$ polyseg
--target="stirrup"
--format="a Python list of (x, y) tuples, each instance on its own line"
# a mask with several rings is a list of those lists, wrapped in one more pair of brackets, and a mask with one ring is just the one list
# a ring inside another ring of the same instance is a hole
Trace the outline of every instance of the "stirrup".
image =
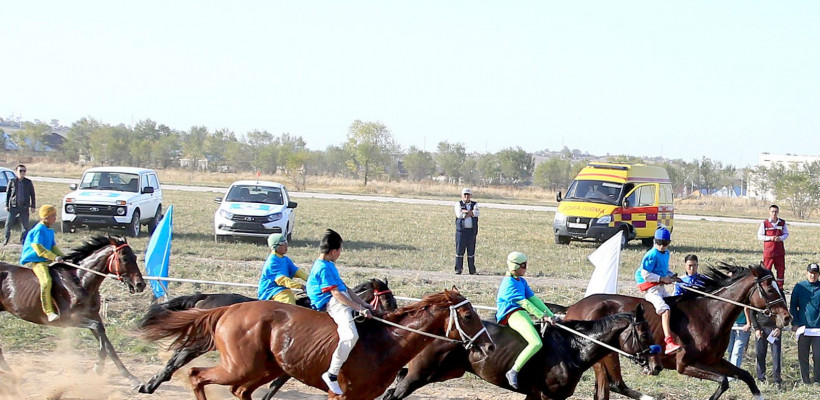
[(53, 313), (48, 313), (47, 316), (48, 322), (53, 322), (60, 318), (61, 317), (57, 314), (52, 312)]

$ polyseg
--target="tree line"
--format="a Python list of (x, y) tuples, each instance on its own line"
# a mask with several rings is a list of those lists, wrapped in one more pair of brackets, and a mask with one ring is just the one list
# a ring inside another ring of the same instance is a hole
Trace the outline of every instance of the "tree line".
[(226, 172), (257, 171), (269, 174), (284, 172), (299, 190), (304, 190), (307, 176), (327, 176), (360, 179), (364, 185), (374, 180), (413, 181), (436, 180), (465, 185), (502, 186), (533, 186), (554, 191), (565, 190), (579, 171), (590, 161), (628, 162), (662, 166), (667, 170), (677, 195), (709, 195), (724, 187), (746, 189), (751, 180), (759, 198), (766, 192), (789, 202), (801, 218), (807, 218), (820, 202), (820, 165), (812, 164), (788, 166), (737, 168), (706, 157), (690, 160), (645, 159), (624, 155), (597, 157), (575, 150), (529, 152), (519, 147), (509, 147), (494, 153), (468, 152), (463, 143), (440, 141), (433, 152), (411, 146), (405, 149), (397, 143), (387, 125), (378, 121), (354, 121), (349, 125), (344, 142), (327, 146), (324, 150), (310, 150), (302, 136), (285, 133), (276, 135), (264, 130), (253, 130), (241, 136), (227, 129), (213, 130), (196, 125), (187, 130), (177, 130), (149, 119), (140, 121), (132, 126), (107, 124), (88, 116), (62, 128), (55, 119), (48, 124), (38, 121), (24, 123), (22, 128), (9, 136), (19, 144), (45, 142), (55, 129), (64, 129), (65, 142), (47, 156), (55, 161), (76, 162), (83, 160), (96, 165), (124, 165), (155, 168), (184, 167), (195, 169)]

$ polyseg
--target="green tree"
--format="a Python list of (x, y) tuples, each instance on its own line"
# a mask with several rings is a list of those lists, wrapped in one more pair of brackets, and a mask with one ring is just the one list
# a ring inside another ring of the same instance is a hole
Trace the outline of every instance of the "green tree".
[(556, 191), (568, 188), (574, 177), (572, 162), (568, 159), (561, 157), (553, 157), (539, 164), (535, 168), (533, 176), (533, 180), (534, 184), (542, 188)]
[(496, 184), (500, 182), (501, 170), (496, 154), (489, 153), (478, 156), (476, 167), (484, 183), (488, 185)]
[(435, 173), (435, 163), (431, 153), (420, 149), (412, 145), (404, 157), (403, 165), (408, 175), (408, 179), (412, 181), (419, 181), (425, 179), (431, 178), (433, 173)]
[(347, 140), (345, 147), (351, 157), (348, 161), (348, 167), (353, 171), (363, 177), (365, 187), (370, 176), (383, 172), (395, 151), (397, 147), (391, 133), (382, 122), (364, 122), (356, 119), (349, 128)]
[(534, 163), (533, 156), (519, 147), (511, 148), (501, 150), (496, 155), (500, 168), (502, 177), (509, 183), (518, 184), (528, 182), (532, 178)]
[(447, 177), (457, 182), (463, 174), (463, 166), (467, 158), (466, 150), (463, 144), (459, 143), (451, 144), (447, 141), (443, 141), (438, 144), (436, 157), (435, 159), (438, 165)]
[(785, 168), (782, 174), (773, 184), (776, 197), (787, 202), (790, 207), (797, 217), (801, 219), (806, 219), (810, 217), (812, 213), (820, 204), (820, 162), (813, 162), (811, 163), (802, 165), (792, 165), (788, 168)]

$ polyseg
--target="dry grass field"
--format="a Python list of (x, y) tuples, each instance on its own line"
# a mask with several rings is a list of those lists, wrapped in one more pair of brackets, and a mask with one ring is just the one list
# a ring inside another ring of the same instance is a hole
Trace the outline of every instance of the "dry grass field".
[[(457, 276), (451, 273), (454, 253), (452, 211), (450, 207), (313, 199), (299, 199), (296, 228), (288, 255), (300, 266), (308, 267), (316, 257), (318, 241), (324, 229), (330, 227), (340, 232), (346, 241), (338, 264), (345, 282), (356, 283), (370, 277), (388, 278), (395, 295), (414, 297), (455, 285), (476, 304), (493, 305), (498, 284), (504, 270), (504, 256), (514, 249), (530, 256), (529, 280), (532, 287), (545, 301), (569, 304), (581, 299), (593, 268), (586, 258), (597, 246), (593, 243), (573, 243), (568, 246), (554, 245), (550, 230), (553, 213), (500, 210), (483, 210), (477, 249), (478, 276)], [(170, 270), (173, 277), (255, 283), (268, 249), (259, 243), (245, 242), (214, 243), (212, 225), (214, 209), (213, 194), (175, 191), (166, 191), (164, 205), (175, 205), (173, 250)], [(691, 221), (677, 221), (671, 246), (674, 270), (682, 273), (683, 257), (689, 253), (699, 254), (702, 266), (723, 261), (746, 265), (760, 262), (761, 244), (755, 240), (757, 225)], [(108, 330), (115, 346), (130, 362), (159, 368), (158, 348), (133, 336), (132, 329), (151, 301), (150, 293), (130, 295), (119, 285), (110, 281), (102, 286), (108, 306)], [(3, 313), (1, 319), (0, 344), (6, 354), (54, 351), (60, 341), (70, 340), (77, 352), (92, 361), (95, 342), (89, 333), (76, 331), (65, 340), (66, 332), (32, 325)], [(665, 371), (658, 377), (642, 377), (636, 367), (625, 364), (625, 377), (631, 386), (655, 397), (667, 399), (707, 398), (716, 388), (716, 384), (683, 377), (672, 371)], [(787, 288), (803, 278), (805, 265), (820, 258), (820, 228), (793, 226), (787, 245)], [(778, 394), (771, 386), (762, 388), (767, 398), (802, 400), (816, 395), (816, 390), (793, 384), (799, 381), (795, 342), (790, 333), (784, 341), (783, 373), (790, 390)], [(622, 255), (619, 290), (622, 294), (638, 295), (631, 278), (645, 249), (634, 242)], [(478, 391), (478, 398), (496, 398), (500, 392), (472, 377), (460, 382), (441, 385), (445, 398), (464, 398), (456, 387), (465, 385)], [(58, 204), (68, 189), (64, 184), (37, 183), (38, 203)], [(171, 295), (191, 294), (195, 291), (254, 293), (247, 289), (171, 283)], [(84, 231), (73, 234), (58, 234), (58, 241), (64, 249), (75, 246), (94, 232)], [(440, 189), (411, 188), (394, 194), (454, 198)], [(584, 376), (574, 399), (590, 399), (593, 384), (591, 371)], [(0, 247), (0, 260), (15, 263), (19, 257), (19, 246)], [(747, 388), (734, 384), (724, 399), (751, 398)], [(136, 252), (143, 256), (148, 238), (144, 235), (130, 241)], [(52, 170), (34, 175), (77, 177), (81, 172)], [(537, 195), (509, 198), (510, 203), (540, 203)], [(190, 183), (182, 175), (163, 175), (164, 183)], [(748, 370), (753, 369), (750, 349), (743, 367)], [(476, 201), (484, 201), (483, 191), (477, 191)], [(733, 206), (717, 212), (732, 215)], [(308, 191), (319, 191), (309, 183)], [(499, 192), (493, 202), (506, 195)], [(220, 181), (201, 181), (213, 185)]]

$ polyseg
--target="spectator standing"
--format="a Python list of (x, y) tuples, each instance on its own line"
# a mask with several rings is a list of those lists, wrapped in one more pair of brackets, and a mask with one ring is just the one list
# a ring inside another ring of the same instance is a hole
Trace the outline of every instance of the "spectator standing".
[(820, 385), (820, 266), (816, 263), (812, 263), (807, 266), (807, 280), (798, 283), (792, 292), (790, 303), (790, 311), (793, 317), (792, 328), (797, 333), (798, 347), (798, 358), (802, 380), (804, 384), (810, 384), (809, 363), (809, 352), (813, 359), (813, 385)]
[(466, 249), (469, 273), (476, 274), (475, 259), (474, 257), (475, 253), (476, 239), (478, 231), (478, 224), (479, 210), (475, 201), (472, 201), (472, 193), (470, 188), (464, 188), (462, 191), (462, 199), (454, 205), (456, 234), (455, 235), (456, 249), (455, 274), (461, 274), (463, 269), (464, 254)]
[(30, 212), (34, 213), (36, 208), (35, 191), (32, 181), (26, 178), (27, 168), (24, 164), (19, 164), (16, 168), (16, 178), (9, 181), (6, 191), (6, 208), (8, 215), (5, 227), (5, 238), (4, 245), (8, 244), (10, 239), (11, 229), (19, 220), (22, 230), (20, 240), (21, 245), (26, 237), (30, 224), (29, 218)]
[(693, 254), (690, 254), (684, 257), (685, 269), (685, 275), (679, 278), (681, 282), (675, 283), (675, 290), (673, 294), (675, 296), (679, 296), (685, 293), (686, 291), (684, 287), (702, 288), (706, 280), (710, 278), (698, 273), (699, 262), (697, 256)]
[(785, 268), (785, 253), (784, 242), (789, 236), (786, 221), (779, 218), (779, 206), (772, 204), (769, 208), (769, 218), (763, 221), (759, 227), (757, 235), (758, 239), (762, 241), (764, 246), (763, 257), (763, 266), (770, 270), (774, 267), (776, 274), (776, 280), (781, 290), (783, 289)]
[(762, 383), (766, 383), (766, 357), (768, 348), (771, 347), (772, 369), (772, 381), (780, 390), (782, 387), (781, 364), (782, 340), (782, 332), (776, 325), (774, 320), (768, 316), (762, 313), (751, 311), (751, 321), (754, 328), (755, 336), (756, 340), (755, 345), (756, 373), (758, 381)]

